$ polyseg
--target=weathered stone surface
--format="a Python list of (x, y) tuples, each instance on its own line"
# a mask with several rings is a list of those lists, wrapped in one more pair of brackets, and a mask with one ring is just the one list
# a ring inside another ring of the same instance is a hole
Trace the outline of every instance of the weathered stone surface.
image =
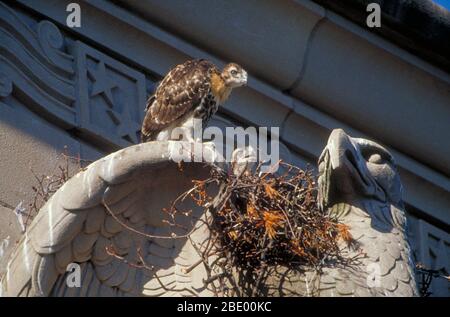
[(0, 224), (1, 222), (0, 231), (0, 277), (4, 274), (6, 270), (6, 265), (9, 258), (16, 245), (20, 238), (22, 234), (22, 229), (20, 225), (19, 221), (16, 215), (13, 210), (0, 206)]
[[(303, 5), (292, 2), (285, 2), (283, 6), (278, 5), (277, 1), (251, 1), (241, 2), (239, 6), (234, 5), (238, 2), (212, 1), (202, 4), (204, 10), (210, 14), (204, 15), (202, 10), (193, 9), (192, 4), (184, 1), (176, 1), (171, 3), (156, 1), (130, 3), (122, 1), (125, 5), (146, 15), (148, 19), (167, 25), (177, 33), (196, 42), (208, 39), (206, 44), (208, 49), (217, 50), (220, 46), (220, 55), (225, 55), (231, 60), (245, 64), (248, 69), (257, 76), (286, 88), (294, 82), (302, 66), (307, 50), (309, 37), (315, 26), (325, 13), (319, 6), (310, 5), (316, 10), (297, 10)], [(265, 21), (281, 21), (285, 23), (259, 24), (258, 20)], [(223, 25), (228, 25), (227, 30), (224, 29)], [(256, 50), (260, 54), (253, 54)], [(229, 23), (232, 17), (233, 22)], [(184, 27), (189, 24), (189, 28)], [(223, 45), (226, 41), (227, 45)], [(246, 45), (242, 45), (245, 41)]]
[[(201, 179), (209, 170), (199, 163), (184, 163), (182, 172), (173, 160), (176, 156), (173, 150), (181, 143), (171, 141), (145, 143), (121, 150), (97, 161), (68, 181), (49, 201), (42, 209), (11, 258), (8, 274), (2, 280), (3, 294), (9, 296), (28, 295), (77, 296), (81, 295), (98, 296), (108, 295), (185, 296), (191, 295), (212, 296), (212, 290), (202, 282), (207, 276), (203, 266), (196, 266), (199, 260), (197, 249), (202, 247), (210, 238), (207, 228), (201, 220), (207, 217), (203, 210), (186, 201), (181, 204), (180, 209), (193, 209), (193, 215), (177, 218), (177, 227), (167, 225), (168, 215), (162, 210), (181, 193), (192, 186), (192, 179)], [(400, 183), (392, 157), (383, 147), (368, 140), (351, 138), (341, 130), (334, 130), (319, 162), (319, 200), (322, 207), (327, 208), (349, 227), (361, 250), (342, 244), (346, 256), (354, 256), (361, 251), (366, 254), (357, 265), (346, 268), (326, 267), (321, 275), (314, 272), (297, 273), (279, 267), (267, 282), (268, 295), (277, 296), (412, 296), (417, 294), (409, 246), (405, 233), (405, 218), (400, 192)], [(65, 283), (64, 266), (71, 262), (81, 263), (83, 272), (81, 278), (82, 290), (68, 287)], [(123, 262), (139, 263), (139, 251), (150, 270), (133, 268)], [(148, 240), (136, 231), (153, 235)], [(189, 240), (182, 235), (192, 231)], [(112, 256), (107, 248), (111, 248), (117, 256)], [(375, 285), (370, 284), (373, 277)]]
[(325, 20), (317, 29), (309, 49), (309, 56), (302, 79), (292, 92), (294, 96), (375, 138), (413, 156), (448, 175), (450, 171), (449, 165), (450, 148), (448, 139), (440, 137), (448, 135), (448, 119), (450, 115), (449, 103), (450, 95), (448, 74), (441, 79), (418, 67), (411, 68), (408, 62), (375, 45), (358, 34), (351, 32), (329, 20)]
[[(448, 276), (450, 272), (450, 234), (439, 228), (415, 217), (411, 217), (411, 221), (408, 222), (410, 229), (410, 239), (415, 242), (414, 245), (414, 254), (416, 262), (420, 263), (426, 267), (434, 270), (438, 270), (442, 275)], [(442, 278), (434, 278), (428, 291), (432, 293), (432, 296), (446, 297), (450, 296), (450, 285), (446, 279)]]
[[(16, 207), (22, 200), (24, 208), (33, 195), (32, 186), (36, 185), (36, 180), (33, 175), (32, 171), (39, 175), (52, 175), (57, 171), (58, 165), (65, 164), (61, 154), (67, 150), (67, 154), (77, 156), (80, 152), (80, 146), (78, 141), (61, 129), (52, 125), (27, 109), (15, 100), (11, 100), (9, 105), (0, 104), (0, 149), (0, 167), (2, 180), (0, 184), (0, 200)], [(76, 170), (75, 164), (70, 167), (72, 171)]]
[[(181, 193), (192, 186), (192, 180), (204, 177), (209, 170), (200, 163), (185, 163), (182, 173), (173, 159), (177, 156), (173, 142), (151, 142), (130, 147), (114, 153), (93, 163), (66, 183), (58, 190), (41, 210), (20, 242), (17, 250), (11, 257), (8, 273), (2, 279), (3, 295), (10, 296), (26, 295), (31, 296), (49, 295), (58, 296), (77, 296), (81, 294), (96, 296), (129, 294), (134, 295), (164, 295), (179, 296), (194, 293), (201, 295), (212, 295), (209, 288), (192, 290), (193, 280), (201, 281), (206, 275), (201, 265), (189, 272), (185, 270), (198, 261), (199, 256), (191, 242), (181, 236), (196, 227), (192, 236), (199, 245), (207, 240), (208, 232), (197, 219), (205, 217), (201, 209), (194, 207), (192, 217), (182, 217), (176, 222), (185, 228), (167, 226), (169, 216), (162, 210)], [(64, 267), (71, 262), (84, 263), (81, 285), (89, 284), (88, 289), (79, 290), (68, 287), (65, 282)], [(155, 269), (149, 273), (146, 269), (137, 270), (124, 262), (139, 263), (138, 251), (148, 261), (147, 265)], [(169, 238), (169, 240), (157, 237), (146, 240), (142, 235), (124, 228), (123, 224), (138, 231)], [(171, 287), (170, 293), (154, 278), (156, 273), (164, 284)], [(110, 255), (105, 248), (111, 247), (121, 259)], [(191, 204), (181, 203), (180, 208), (192, 209)], [(180, 238), (173, 238), (174, 233)], [(159, 243), (160, 238), (164, 243)]]

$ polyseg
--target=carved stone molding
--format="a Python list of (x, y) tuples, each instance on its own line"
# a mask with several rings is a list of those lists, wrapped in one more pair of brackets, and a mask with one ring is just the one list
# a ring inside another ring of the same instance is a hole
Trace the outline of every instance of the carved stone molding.
[(143, 74), (94, 48), (64, 35), (55, 24), (47, 20), (35, 21), (34, 17), (29, 18), (21, 11), (0, 3), (0, 98), (5, 98), (11, 94), (36, 113), (63, 124), (67, 128), (80, 130), (86, 138), (117, 147), (123, 147), (138, 143), (140, 126), (143, 118), (147, 92), (154, 89), (154, 81)]
[[(420, 246), (418, 254), (419, 263), (420, 262), (425, 265), (425, 267), (436, 270), (441, 270), (441, 274), (450, 275), (450, 234), (447, 233), (433, 226), (422, 220), (419, 220), (419, 237), (417, 240)], [(443, 279), (434, 279), (430, 286), (430, 290), (434, 296), (450, 296), (450, 283)]]
[(76, 114), (73, 104), (75, 100), (75, 88), (73, 62), (73, 57), (68, 53), (64, 37), (56, 26), (51, 21), (42, 21), (31, 26), (15, 11), (3, 3), (0, 3), (0, 68), (2, 73), (0, 98), (12, 94), (21, 98), (26, 98), (29, 107), (34, 107), (35, 112), (48, 114), (70, 126), (74, 126), (76, 122)]
[(0, 97), (6, 97), (11, 94), (12, 90), (12, 82), (9, 77), (4, 74), (0, 74)]
[(81, 130), (90, 133), (111, 143), (121, 146), (128, 146), (139, 141), (140, 124), (143, 118), (146, 99), (146, 80), (143, 74), (94, 49), (77, 40), (75, 46), (76, 55), (77, 91), (77, 107), (79, 118), (79, 126)]

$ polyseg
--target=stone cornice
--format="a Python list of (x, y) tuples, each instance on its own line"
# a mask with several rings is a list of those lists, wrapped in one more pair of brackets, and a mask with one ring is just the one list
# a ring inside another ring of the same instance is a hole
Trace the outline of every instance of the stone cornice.
[(380, 4), (382, 15), (382, 20), (384, 24), (382, 28), (373, 28), (372, 31), (400, 45), (404, 48), (450, 71), (450, 44), (448, 40), (450, 36), (450, 12), (433, 1), (413, 0), (382, 1), (364, 0), (341, 0), (337, 1), (319, 0), (312, 0), (323, 6), (330, 9), (362, 26), (365, 26), (367, 15), (366, 8), (369, 3), (376, 3)]

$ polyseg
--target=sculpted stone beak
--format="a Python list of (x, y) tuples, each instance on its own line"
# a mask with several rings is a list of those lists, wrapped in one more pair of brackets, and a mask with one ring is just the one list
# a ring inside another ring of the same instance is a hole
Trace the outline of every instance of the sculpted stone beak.
[(367, 168), (365, 159), (362, 157), (358, 139), (349, 137), (342, 129), (335, 129), (331, 133), (326, 147), (319, 160), (319, 174), (324, 176), (321, 181), (324, 185), (332, 179), (336, 186), (333, 190), (325, 186), (324, 199), (330, 199), (333, 194), (329, 191), (337, 191), (345, 195), (358, 193), (370, 196), (374, 196), (381, 200), (385, 200), (385, 196), (376, 183), (370, 176), (370, 172)]
[(366, 168), (362, 158), (358, 150), (357, 145), (353, 143), (351, 138), (341, 129), (335, 129), (331, 133), (327, 147), (330, 151), (331, 168), (339, 173), (341, 169), (345, 169), (345, 174), (350, 175), (362, 186), (371, 186), (371, 183), (367, 176)]
[(247, 72), (244, 71), (243, 76), (243, 86), (246, 86), (247, 84), (248, 79), (248, 75)]

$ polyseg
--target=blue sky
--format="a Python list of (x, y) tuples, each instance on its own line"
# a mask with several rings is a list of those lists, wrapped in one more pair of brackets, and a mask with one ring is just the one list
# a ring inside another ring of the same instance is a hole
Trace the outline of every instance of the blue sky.
[(450, 0), (432, 0), (435, 2), (446, 8), (450, 10)]

